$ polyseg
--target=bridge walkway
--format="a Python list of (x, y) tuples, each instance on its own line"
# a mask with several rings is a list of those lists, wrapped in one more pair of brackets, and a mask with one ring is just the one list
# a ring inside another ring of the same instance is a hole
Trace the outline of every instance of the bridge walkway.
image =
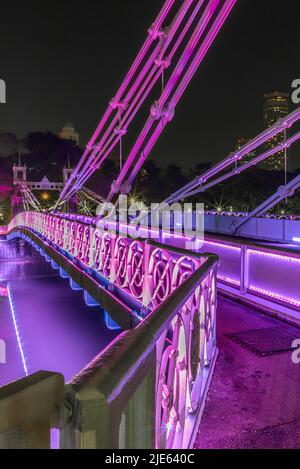
[[(292, 350), (287, 350), (295, 338), (300, 338), (300, 329), (291, 325), (265, 315), (258, 311), (220, 296), (218, 305), (217, 328), (219, 354), (207, 401), (195, 447), (201, 449), (212, 448), (216, 449), (259, 448), (265, 449), (288, 448), (300, 448), (300, 366), (292, 362)], [(252, 331), (241, 335), (237, 335), (247, 331)]]

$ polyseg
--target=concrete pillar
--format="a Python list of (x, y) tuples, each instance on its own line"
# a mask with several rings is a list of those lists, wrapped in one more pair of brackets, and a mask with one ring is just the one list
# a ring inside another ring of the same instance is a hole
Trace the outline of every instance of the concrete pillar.
[(64, 397), (64, 378), (62, 374), (41, 371), (0, 388), (0, 449), (45, 449), (50, 448), (50, 430), (55, 424), (59, 410), (63, 403)]

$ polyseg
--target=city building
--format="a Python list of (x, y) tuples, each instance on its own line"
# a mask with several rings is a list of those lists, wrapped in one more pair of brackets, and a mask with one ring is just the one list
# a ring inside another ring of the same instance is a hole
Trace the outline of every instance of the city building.
[[(285, 93), (278, 92), (274, 92), (269, 94), (264, 95), (264, 129), (269, 128), (279, 120), (289, 114), (289, 94)], [(285, 151), (275, 153), (273, 157), (268, 158), (263, 164), (264, 168), (271, 171), (275, 171), (284, 170), (285, 166)], [(281, 142), (285, 139), (285, 133), (281, 132), (276, 136), (266, 143), (266, 149), (273, 148), (277, 146)]]
[(60, 133), (58, 134), (60, 138), (64, 139), (65, 140), (70, 140), (74, 141), (78, 146), (79, 142), (79, 134), (76, 132), (74, 127), (72, 123), (68, 122), (66, 123), (65, 123)]
[[(237, 141), (235, 147), (235, 151), (237, 151), (239, 150), (247, 144), (251, 139), (249, 138), (244, 137), (240, 137)], [(251, 151), (244, 157), (243, 158), (240, 163), (241, 164), (249, 161), (256, 156), (256, 152), (255, 151)]]

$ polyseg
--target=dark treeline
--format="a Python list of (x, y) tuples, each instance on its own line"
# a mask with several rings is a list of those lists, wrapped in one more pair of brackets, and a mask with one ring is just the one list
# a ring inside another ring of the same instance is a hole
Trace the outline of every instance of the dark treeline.
[[(27, 168), (28, 180), (40, 181), (45, 174), (51, 181), (62, 181), (62, 168), (68, 165), (75, 166), (84, 150), (71, 141), (63, 140), (51, 132), (36, 132), (28, 134), (24, 139), (19, 140), (12, 134), (0, 134), (0, 213), (5, 212), (12, 190), (12, 166), (17, 163), (20, 156), (22, 164), (26, 164)], [(273, 193), (284, 183), (285, 175), (279, 171), (275, 172), (267, 171), (258, 167), (254, 167), (242, 174), (234, 177), (210, 190), (193, 198), (192, 202), (204, 202), (206, 209), (218, 210), (249, 211), (253, 209)], [(188, 171), (184, 171), (179, 165), (171, 164), (165, 168), (161, 168), (154, 160), (149, 159), (145, 163), (131, 188), (130, 196), (147, 204), (160, 202), (188, 182), (204, 172), (210, 167), (210, 163), (199, 163)], [(118, 154), (115, 154), (104, 164), (100, 171), (96, 172), (86, 185), (104, 197), (108, 192), (111, 184), (119, 172)], [(300, 213), (300, 191), (294, 196), (273, 209), (274, 213)], [(292, 179), (300, 170), (288, 173), (288, 180)]]

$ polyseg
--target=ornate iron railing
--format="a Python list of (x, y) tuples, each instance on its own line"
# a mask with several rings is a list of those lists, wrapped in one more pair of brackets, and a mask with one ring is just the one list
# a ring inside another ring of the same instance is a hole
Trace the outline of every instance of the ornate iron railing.
[(116, 285), (140, 301), (152, 311), (136, 328), (124, 332), (67, 385), (65, 403), (61, 413), (62, 417), (56, 424), (62, 431), (61, 446), (67, 448), (186, 448), (193, 443), (203, 408), (217, 353), (216, 342), (216, 275), (218, 258), (213, 255), (195, 253), (157, 243), (123, 237), (96, 227), (46, 214), (29, 212), (18, 215), (9, 226), (9, 230), (27, 228), (47, 243), (51, 243), (103, 275)]
[(153, 242), (127, 237), (86, 224), (51, 215), (34, 212), (23, 212), (16, 217), (9, 226), (9, 231), (18, 227), (27, 227), (73, 257), (102, 275), (115, 285), (139, 301), (145, 306), (152, 309), (163, 302), (169, 295), (205, 261), (205, 256), (200, 256), (188, 251), (173, 249)]
[(67, 385), (67, 389), (64, 415), (68, 417), (59, 425), (62, 429), (62, 448), (186, 448), (192, 446), (198, 427), (216, 356), (216, 256), (211, 256), (162, 303), (135, 329), (124, 332)]

